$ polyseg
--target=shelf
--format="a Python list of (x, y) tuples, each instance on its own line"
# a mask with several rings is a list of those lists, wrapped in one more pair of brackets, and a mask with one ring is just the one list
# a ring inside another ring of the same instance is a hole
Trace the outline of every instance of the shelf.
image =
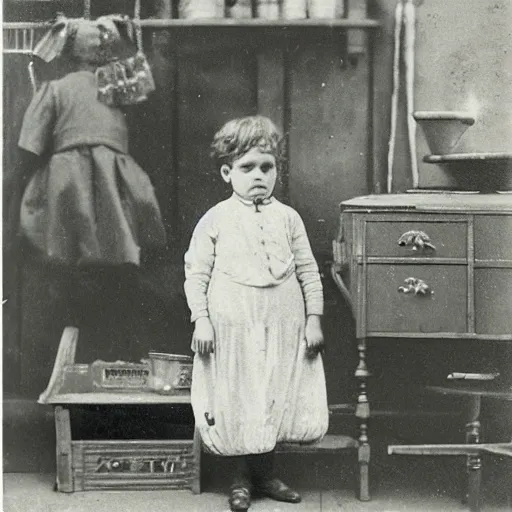
[(177, 394), (171, 395), (160, 395), (156, 393), (148, 392), (90, 392), (88, 393), (73, 393), (55, 394), (43, 402), (40, 399), (39, 403), (55, 405), (61, 404), (90, 405), (105, 405), (109, 404), (126, 405), (162, 405), (185, 404), (190, 404), (190, 393)]
[[(241, 18), (220, 18), (218, 19), (144, 19), (140, 21), (140, 25), (145, 28), (161, 29), (174, 28), (192, 28), (196, 27), (211, 28), (227, 28), (231, 27), (238, 28), (315, 28), (362, 29), (378, 29), (381, 25), (378, 20), (370, 19), (352, 19), (348, 18), (330, 19), (286, 19), (270, 20), (259, 18), (253, 19), (249, 18), (245, 19)], [(2, 24), (4, 29), (28, 29), (47, 28), (51, 27), (51, 23), (43, 22), (5, 22)]]
[(512, 153), (508, 152), (474, 152), (470, 153), (436, 154), (427, 155), (423, 159), (424, 162), (430, 164), (436, 164), (440, 166), (442, 170), (456, 182), (456, 188), (486, 192), (508, 191), (512, 190)]
[(512, 153), (508, 152), (476, 152), (472, 153), (458, 153), (438, 155), (428, 155), (424, 157), (423, 162), (437, 164), (450, 164), (454, 163), (463, 164), (468, 164), (472, 166), (480, 164), (480, 165), (484, 165), (491, 170), (493, 165), (499, 164), (500, 169), (504, 165), (505, 165), (512, 170)]

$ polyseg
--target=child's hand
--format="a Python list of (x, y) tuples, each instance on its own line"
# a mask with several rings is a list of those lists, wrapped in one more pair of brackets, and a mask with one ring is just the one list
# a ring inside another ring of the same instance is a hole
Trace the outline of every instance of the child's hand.
[(196, 348), (196, 352), (201, 355), (212, 353), (214, 352), (214, 332), (213, 327), (209, 318), (207, 317), (199, 317), (195, 323), (195, 327), (193, 335), (193, 344)]
[(324, 348), (324, 341), (322, 329), (320, 320), (320, 316), (316, 315), (311, 315), (307, 317), (305, 329), (305, 335), (307, 346), (306, 353), (308, 357), (312, 358), (316, 357), (318, 353), (323, 352)]

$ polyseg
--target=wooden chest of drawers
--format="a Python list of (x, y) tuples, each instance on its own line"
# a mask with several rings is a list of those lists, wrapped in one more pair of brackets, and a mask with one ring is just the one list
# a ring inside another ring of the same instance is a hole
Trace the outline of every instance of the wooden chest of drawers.
[(407, 194), (407, 195), (373, 196), (354, 199), (343, 204), (340, 240), (344, 242), (350, 290), (354, 300), (358, 338), (375, 337), (486, 339), (512, 341), (512, 195)]
[(512, 341), (512, 195), (490, 194), (417, 193), (396, 195), (376, 195), (356, 198), (342, 203), (339, 233), (334, 246), (334, 275), (342, 292), (346, 290), (340, 276), (348, 287), (355, 317), (359, 359), (355, 376), (360, 381), (356, 411), (360, 429), (358, 455), (363, 499), (369, 499), (368, 472), (370, 453), (368, 430), (370, 407), (367, 392), (367, 379), (370, 375), (366, 362), (368, 338), (390, 338), (501, 341)]

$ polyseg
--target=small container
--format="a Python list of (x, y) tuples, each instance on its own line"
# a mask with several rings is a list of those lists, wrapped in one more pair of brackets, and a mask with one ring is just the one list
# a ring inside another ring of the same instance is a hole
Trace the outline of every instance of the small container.
[(188, 19), (201, 19), (224, 18), (224, 0), (180, 0), (179, 5), (179, 18)]
[(257, 14), (257, 18), (271, 20), (275, 20), (281, 18), (281, 8), (279, 0), (257, 0), (256, 9)]
[(282, 15), (284, 19), (303, 19), (307, 18), (307, 0), (283, 0), (282, 7)]
[(237, 0), (235, 4), (230, 7), (227, 7), (227, 17), (231, 18), (244, 19), (251, 18), (253, 17), (252, 6), (252, 0)]
[(344, 0), (308, 0), (308, 17), (315, 19), (331, 19), (342, 18), (344, 14)]
[(190, 356), (155, 352), (149, 352), (149, 365), (151, 373), (150, 385), (152, 389), (160, 393), (166, 394), (170, 394), (177, 390), (190, 390), (192, 379), (192, 359)]
[(432, 154), (437, 155), (447, 154), (453, 152), (459, 141), (467, 129), (475, 123), (475, 117), (468, 112), (446, 111), (415, 111), (412, 116), (421, 127), (424, 134), (430, 150)]

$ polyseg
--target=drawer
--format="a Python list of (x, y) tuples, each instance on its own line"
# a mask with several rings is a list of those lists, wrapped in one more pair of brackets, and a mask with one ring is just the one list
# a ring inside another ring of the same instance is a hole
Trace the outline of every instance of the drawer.
[[(468, 295), (467, 280), (467, 267), (455, 265), (391, 265), (369, 264), (367, 268), (366, 313), (367, 334), (385, 333), (389, 336), (393, 333), (467, 333), (467, 300)], [(400, 292), (401, 287), (407, 288), (405, 281), (409, 278), (419, 279), (427, 284), (431, 292), (424, 295)]]
[[(392, 257), (415, 258), (429, 257), (444, 258), (467, 258), (467, 222), (417, 221), (376, 221), (368, 220), (366, 224), (366, 248), (365, 255), (372, 257)], [(411, 231), (421, 231), (428, 236), (434, 248), (422, 247), (411, 245), (398, 245), (401, 236)]]
[(508, 335), (512, 340), (512, 268), (476, 268), (475, 273), (475, 329), (478, 334), (503, 335)]
[(505, 260), (512, 261), (512, 216), (496, 215), (480, 215), (475, 217), (474, 224), (475, 250), (475, 258), (478, 260)]
[(93, 440), (89, 441), (72, 441), (72, 462), (74, 486), (76, 491), (117, 489), (122, 490), (169, 488), (174, 489), (191, 488), (195, 479), (199, 478), (199, 462), (196, 458), (193, 440), (146, 441), (120, 440)]

